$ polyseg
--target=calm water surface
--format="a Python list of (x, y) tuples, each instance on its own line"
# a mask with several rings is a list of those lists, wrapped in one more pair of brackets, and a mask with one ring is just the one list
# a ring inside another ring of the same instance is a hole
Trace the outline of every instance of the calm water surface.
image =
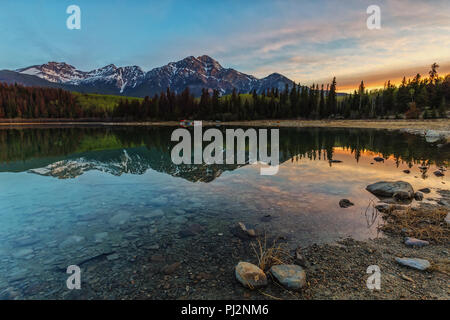
[[(146, 267), (181, 260), (193, 270), (201, 271), (205, 262), (190, 259), (191, 252), (185, 250), (182, 258), (166, 258), (169, 254), (199, 241), (209, 247), (208, 252), (220, 251), (221, 243), (237, 241), (231, 228), (241, 220), (272, 236), (282, 236), (292, 248), (318, 242), (330, 242), (347, 236), (362, 239), (378, 237), (377, 226), (383, 221), (368, 206), (376, 198), (365, 190), (366, 185), (382, 180), (402, 180), (410, 182), (416, 190), (426, 186), (432, 189), (425, 201), (438, 197), (435, 190), (448, 188), (448, 177), (435, 177), (432, 171), (441, 166), (449, 166), (450, 148), (427, 143), (423, 138), (402, 133), (363, 129), (280, 129), (280, 170), (276, 176), (260, 176), (258, 165), (191, 165), (174, 165), (170, 158), (171, 147), (170, 135), (174, 128), (121, 127), (113, 128), (67, 128), (28, 128), (0, 130), (0, 298), (71, 298), (65, 286), (65, 268), (72, 264), (81, 265), (90, 283), (82, 298), (113, 298), (129, 297), (124, 283), (105, 292), (106, 284), (94, 290), (94, 283), (107, 283), (106, 275), (102, 275), (102, 269), (108, 268), (111, 277), (116, 277), (112, 272), (132, 273), (136, 261), (145, 261)], [(220, 253), (221, 260), (210, 259), (211, 268), (233, 267), (237, 261), (231, 250)], [(341, 198), (349, 198), (356, 205), (344, 210), (338, 204)], [(161, 289), (143, 287), (157, 297)], [(385, 157), (385, 162), (374, 162), (375, 155)], [(164, 261), (148, 258), (163, 255)], [(178, 285), (185, 285), (182, 274)], [(419, 166), (430, 167), (427, 171), (420, 170)], [(404, 169), (411, 169), (411, 174), (404, 174)], [(140, 277), (137, 281), (154, 281)], [(338, 164), (329, 160), (342, 160)]]

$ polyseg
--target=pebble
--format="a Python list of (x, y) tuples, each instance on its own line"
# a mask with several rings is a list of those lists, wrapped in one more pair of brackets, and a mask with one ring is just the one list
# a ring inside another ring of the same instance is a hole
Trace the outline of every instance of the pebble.
[(424, 188), (417, 190), (421, 192), (423, 193), (426, 193), (427, 194), (431, 192), (432, 191), (428, 188)]
[(405, 240), (405, 245), (413, 247), (421, 247), (429, 245), (429, 242), (425, 240), (421, 240), (416, 238), (410, 237), (406, 237)]
[(429, 261), (424, 259), (416, 258), (402, 258), (396, 257), (395, 259), (399, 264), (415, 269), (422, 271), (424, 271), (428, 269), (431, 265)]
[(439, 170), (438, 170), (434, 172), (434, 175), (438, 177), (440, 177), (444, 176), (444, 173)]
[(351, 200), (345, 199), (343, 199), (339, 201), (339, 206), (342, 208), (347, 208), (354, 205), (355, 204), (350, 201)]

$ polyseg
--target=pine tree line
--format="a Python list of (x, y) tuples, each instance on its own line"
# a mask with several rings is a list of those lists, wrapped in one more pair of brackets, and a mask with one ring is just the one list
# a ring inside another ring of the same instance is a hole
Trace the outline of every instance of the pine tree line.
[(140, 100), (123, 98), (114, 109), (99, 108), (98, 106), (81, 106), (75, 94), (61, 89), (28, 87), (17, 85), (0, 84), (0, 118), (93, 118), (118, 121), (123, 120), (129, 121), (197, 119), (229, 121), (239, 120), (276, 119), (294, 119), (298, 118), (309, 119), (359, 119), (404, 117), (409, 118), (426, 118), (445, 117), (450, 107), (450, 74), (440, 78), (437, 72), (438, 65), (433, 63), (428, 77), (424, 78), (418, 73), (413, 79), (404, 79), (398, 87), (387, 81), (383, 89), (367, 91), (362, 80), (358, 89), (351, 94), (339, 97), (336, 91), (336, 77), (328, 84), (305, 86), (294, 83), (293, 87), (286, 86), (283, 91), (276, 88), (269, 89), (260, 94), (255, 91), (249, 94), (240, 94), (235, 90), (229, 95), (222, 97), (219, 91), (203, 89), (201, 96), (197, 98), (192, 95), (188, 87), (182, 92), (178, 94), (168, 89), (164, 92)]

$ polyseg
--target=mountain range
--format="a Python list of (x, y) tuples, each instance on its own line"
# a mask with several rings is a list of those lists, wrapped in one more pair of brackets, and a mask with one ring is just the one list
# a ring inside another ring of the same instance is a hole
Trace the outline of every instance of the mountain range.
[(275, 88), (282, 90), (287, 86), (292, 87), (293, 81), (278, 73), (273, 73), (262, 79), (240, 72), (231, 68), (223, 68), (218, 61), (206, 55), (196, 57), (190, 56), (176, 62), (171, 62), (164, 66), (156, 68), (146, 72), (138, 66), (118, 67), (112, 64), (90, 71), (82, 71), (64, 62), (49, 62), (45, 64), (31, 66), (14, 70), (0, 70), (0, 82), (17, 83), (28, 86), (54, 87), (84, 93), (92, 93), (109, 94), (140, 97), (152, 96), (168, 89), (180, 94), (187, 86), (195, 96), (199, 96), (203, 88), (218, 90), (223, 95), (230, 94), (234, 89), (241, 93), (249, 93), (255, 90), (259, 94), (268, 89)]

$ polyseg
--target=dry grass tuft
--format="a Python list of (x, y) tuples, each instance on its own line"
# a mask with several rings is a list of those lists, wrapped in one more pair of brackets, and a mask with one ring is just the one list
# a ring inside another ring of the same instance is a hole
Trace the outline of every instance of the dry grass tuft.
[(443, 273), (447, 275), (450, 275), (450, 260), (448, 259), (441, 259), (437, 261), (434, 261), (432, 265), (429, 269), (431, 271), (435, 271)]
[(378, 228), (384, 232), (399, 235), (404, 235), (428, 241), (434, 243), (442, 244), (450, 242), (450, 229), (445, 220), (448, 211), (444, 209), (435, 209), (413, 208), (410, 207), (405, 210), (394, 210), (384, 215), (385, 223)]
[(255, 253), (258, 263), (259, 268), (265, 272), (270, 269), (273, 265), (288, 264), (292, 262), (293, 258), (290, 254), (285, 244), (277, 244), (275, 240), (270, 247), (267, 244), (267, 239), (265, 235), (263, 240), (260, 239), (262, 238), (258, 238), (257, 241), (250, 244), (252, 248)]

